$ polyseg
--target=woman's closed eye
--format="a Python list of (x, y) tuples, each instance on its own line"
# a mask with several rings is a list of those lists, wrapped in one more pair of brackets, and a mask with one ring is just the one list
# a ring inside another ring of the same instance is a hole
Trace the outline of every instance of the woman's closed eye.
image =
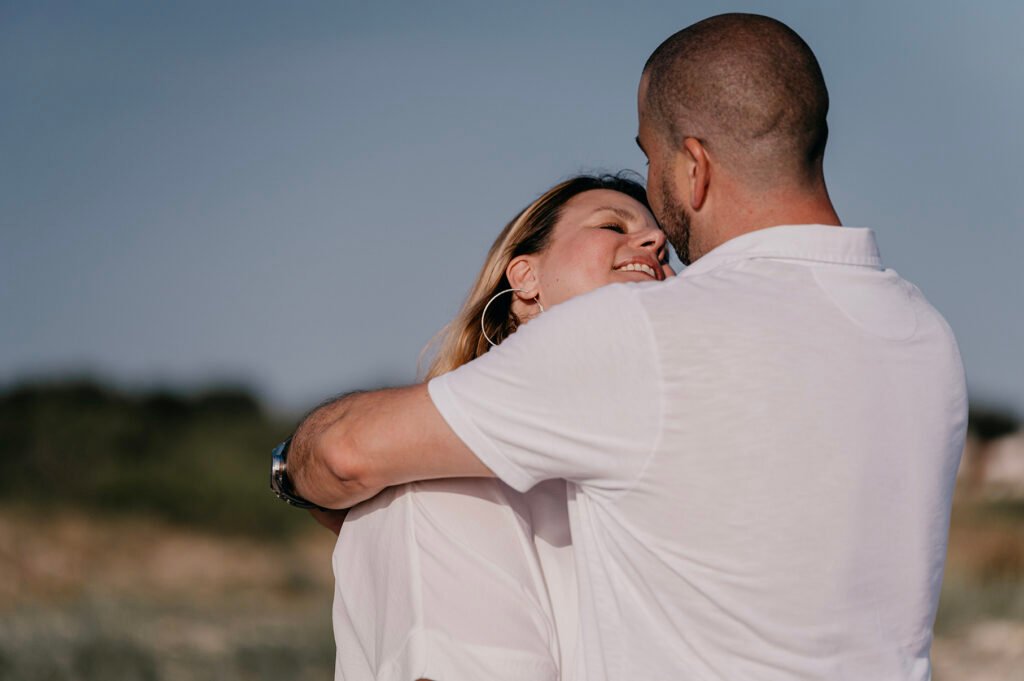
[(601, 229), (605, 229), (617, 232), (621, 234), (626, 234), (626, 229), (620, 225), (612, 224), (607, 224), (600, 227)]

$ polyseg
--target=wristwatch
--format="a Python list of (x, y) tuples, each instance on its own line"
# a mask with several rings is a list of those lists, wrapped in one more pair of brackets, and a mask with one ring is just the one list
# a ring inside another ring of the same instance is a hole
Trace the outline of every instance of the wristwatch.
[(287, 456), (293, 437), (289, 437), (272, 450), (272, 464), (270, 480), (270, 487), (277, 497), (298, 508), (327, 510), (295, 494), (292, 490), (292, 486), (287, 474)]

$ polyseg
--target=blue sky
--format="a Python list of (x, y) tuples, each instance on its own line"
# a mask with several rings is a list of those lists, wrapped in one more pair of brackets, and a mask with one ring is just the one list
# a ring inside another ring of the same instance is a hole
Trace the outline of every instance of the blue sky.
[(522, 3), (188, 2), (6, 2), (0, 10), (0, 384), (42, 374), (88, 371), (134, 387), (164, 382), (189, 388), (223, 380), (246, 382), (281, 408), (300, 409), (340, 390), (411, 381), (420, 349), (457, 309), (497, 231), (517, 210), (555, 181), (581, 170), (644, 169), (635, 143), (635, 90), (643, 63), (662, 39), (689, 23), (722, 11), (753, 11), (781, 18), (803, 35), (820, 59), (832, 99), (826, 177), (843, 223), (875, 228), (886, 264), (920, 286), (957, 332), (974, 396), (1024, 409), (1024, 275), (1018, 261), (1024, 252), (1024, 138), (1019, 129), (1024, 116), (1024, 5), (1017, 3), (746, 2)]

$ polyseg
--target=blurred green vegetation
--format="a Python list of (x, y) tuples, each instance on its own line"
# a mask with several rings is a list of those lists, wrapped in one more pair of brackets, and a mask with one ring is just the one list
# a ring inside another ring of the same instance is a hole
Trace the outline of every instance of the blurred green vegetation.
[(986, 443), (1015, 433), (1022, 427), (1018, 415), (1007, 407), (989, 404), (972, 400), (969, 412), (968, 427), (968, 435)]
[(223, 386), (192, 394), (161, 389), (133, 394), (89, 379), (23, 383), (0, 392), (0, 452), (6, 468), (0, 478), (0, 503), (42, 509), (79, 509), (95, 513), (138, 514), (215, 531), (272, 539), (285, 537), (310, 526), (309, 516), (280, 502), (269, 491), (270, 448), (289, 434), (295, 423), (269, 415), (256, 398), (244, 388)]

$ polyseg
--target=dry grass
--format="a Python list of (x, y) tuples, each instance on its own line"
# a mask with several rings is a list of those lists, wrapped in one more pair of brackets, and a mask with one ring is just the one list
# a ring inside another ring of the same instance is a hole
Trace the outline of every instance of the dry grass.
[(1024, 502), (1007, 500), (994, 502), (962, 496), (957, 499), (952, 517), (946, 572), (936, 625), (937, 636), (933, 651), (936, 681), (1024, 681)]
[(37, 518), (10, 511), (0, 514), (0, 680), (37, 681), (61, 679), (175, 681), (333, 678), (334, 647), (330, 626), (332, 537), (316, 527), (287, 544), (270, 544), (187, 531), (152, 521), (99, 521), (72, 514)]
[[(7, 509), (0, 512), (0, 681), (112, 680), (123, 681), (224, 681), (293, 678), (313, 681), (332, 679), (334, 648), (330, 624), (332, 536), (314, 525), (291, 540), (270, 542), (211, 534), (143, 518), (131, 520), (99, 519), (69, 512), (42, 516)], [(1024, 504), (959, 501), (952, 520), (949, 557), (933, 652), (936, 681), (1024, 681)]]
[(988, 502), (959, 499), (952, 518), (944, 588), (936, 627), (940, 633), (955, 634), (971, 623), (994, 619), (1018, 620), (1024, 622), (1024, 502)]

